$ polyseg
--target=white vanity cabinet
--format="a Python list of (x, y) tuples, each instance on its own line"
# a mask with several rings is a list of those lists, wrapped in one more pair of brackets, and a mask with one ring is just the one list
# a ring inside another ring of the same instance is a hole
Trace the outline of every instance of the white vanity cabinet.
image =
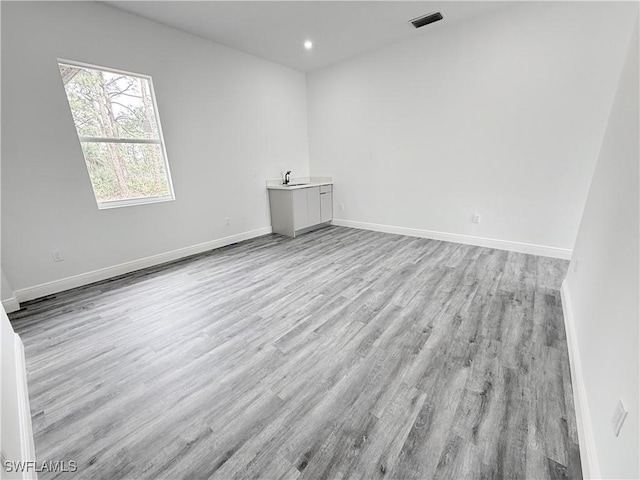
[(311, 183), (306, 185), (288, 187), (284, 186), (268, 187), (272, 227), (274, 232), (293, 237), (297, 234), (303, 233), (332, 220), (333, 216), (332, 185), (328, 184), (319, 185)]

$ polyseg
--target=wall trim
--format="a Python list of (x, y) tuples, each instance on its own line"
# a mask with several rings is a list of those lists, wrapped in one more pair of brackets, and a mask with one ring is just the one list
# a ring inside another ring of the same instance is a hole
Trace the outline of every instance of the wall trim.
[(2, 304), (6, 313), (11, 313), (19, 310), (20, 309), (20, 305), (18, 301), (14, 295), (13, 297), (7, 298), (9, 299), (2, 300)]
[(272, 228), (269, 226), (186, 247), (104, 268), (21, 289), (15, 291), (14, 295), (18, 302), (23, 302), (108, 279), (117, 276), (175, 260), (261, 236), (272, 233)]
[[(29, 400), (27, 377), (26, 367), (23, 343), (18, 335), (14, 333), (14, 344), (17, 391), (18, 399), (18, 417), (20, 431), (21, 447), (21, 461), (35, 461), (36, 459)], [(23, 471), (23, 480), (37, 479), (36, 473), (32, 470)]]
[(568, 249), (517, 242), (466, 235), (394, 226), (340, 219), (333, 218), (332, 224), (335, 225), (382, 232), (451, 242), (497, 249), (542, 256), (571, 260), (572, 249)]
[(570, 367), (572, 387), (578, 434), (583, 477), (589, 479), (597, 479), (601, 478), (590, 414), (581, 362), (581, 358), (575, 328), (575, 318), (573, 312), (570, 293), (566, 278), (562, 283), (561, 296)]

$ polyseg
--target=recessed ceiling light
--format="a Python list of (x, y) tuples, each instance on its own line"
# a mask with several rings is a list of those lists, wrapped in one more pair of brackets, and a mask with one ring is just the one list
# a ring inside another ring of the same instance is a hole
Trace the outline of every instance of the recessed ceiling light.
[(304, 48), (308, 50), (311, 50), (313, 47), (313, 42), (310, 40), (306, 40), (304, 43)]

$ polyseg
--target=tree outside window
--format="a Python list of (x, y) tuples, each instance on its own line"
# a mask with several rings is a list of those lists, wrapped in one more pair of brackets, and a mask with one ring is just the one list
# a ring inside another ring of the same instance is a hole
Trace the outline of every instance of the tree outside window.
[(82, 148), (86, 164), (99, 208), (106, 208), (174, 199), (164, 145), (157, 112), (151, 78), (147, 76), (69, 62), (60, 62), (59, 66), (73, 119)]

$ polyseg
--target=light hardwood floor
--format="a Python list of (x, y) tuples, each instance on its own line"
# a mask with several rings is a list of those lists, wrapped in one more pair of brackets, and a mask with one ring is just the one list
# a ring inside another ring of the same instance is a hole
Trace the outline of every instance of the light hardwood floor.
[(25, 304), (11, 319), (25, 346), (37, 460), (77, 460), (77, 478), (133, 479), (266, 478), (460, 479), (467, 478), (581, 478), (581, 470), (559, 286), (568, 265), (565, 261), (471, 246), (331, 226), (293, 239), (270, 235)]

